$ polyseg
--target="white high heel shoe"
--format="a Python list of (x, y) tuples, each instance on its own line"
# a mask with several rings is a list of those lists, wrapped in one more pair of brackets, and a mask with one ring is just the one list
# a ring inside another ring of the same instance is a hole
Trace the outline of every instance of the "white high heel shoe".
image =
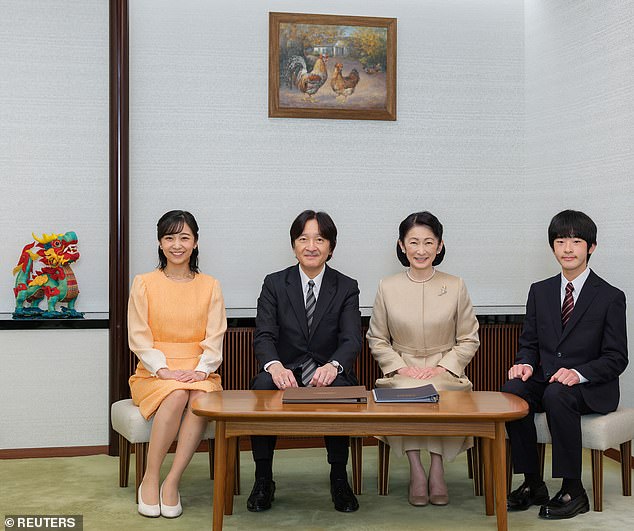
[(160, 490), (160, 513), (163, 517), (168, 518), (177, 518), (183, 513), (180, 496), (180, 494), (178, 491), (178, 501), (176, 505), (172, 506), (165, 505), (163, 501), (162, 493), (163, 489), (163, 485), (161, 485)]
[(151, 505), (145, 504), (143, 501), (141, 493), (142, 493), (142, 482), (138, 490), (138, 513), (146, 517), (155, 518), (161, 516), (161, 509), (159, 504)]

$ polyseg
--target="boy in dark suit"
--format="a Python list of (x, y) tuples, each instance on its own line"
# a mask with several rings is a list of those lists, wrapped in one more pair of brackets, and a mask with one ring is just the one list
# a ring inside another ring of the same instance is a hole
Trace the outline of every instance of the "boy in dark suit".
[[(509, 381), (502, 387), (502, 391), (518, 395), (529, 403), (529, 413), (525, 418), (506, 424), (512, 450), (514, 471), (525, 475), (524, 483), (508, 495), (508, 511), (526, 510), (532, 505), (541, 505), (539, 517), (549, 519), (570, 518), (589, 510), (589, 501), (581, 480), (582, 454), (581, 415), (591, 413), (605, 414), (615, 410), (619, 401), (619, 376), (628, 365), (625, 294), (599, 277), (586, 266), (596, 247), (596, 224), (582, 212), (566, 210), (552, 218), (548, 231), (549, 243), (562, 270), (560, 274), (532, 285), (529, 292), (524, 325), (515, 362), (508, 372)], [(559, 492), (550, 500), (546, 486), (540, 474), (534, 413), (545, 411), (552, 438), (552, 476), (564, 478)]]
[[(336, 245), (337, 229), (329, 214), (306, 210), (295, 219), (290, 230), (291, 244), (299, 264), (269, 275), (265, 278), (257, 306), (254, 352), (261, 370), (253, 380), (251, 389), (272, 390), (303, 386), (341, 386), (358, 385), (353, 368), (362, 347), (361, 323), (359, 307), (359, 289), (356, 281), (327, 266), (326, 262), (331, 258)], [(247, 509), (254, 512), (270, 509), (274, 498), (275, 484), (272, 478), (272, 464), (276, 436), (252, 436), (251, 441), (256, 468), (254, 486), (247, 502)], [(325, 442), (330, 466), (331, 495), (336, 510), (344, 512), (357, 511), (358, 503), (348, 483), (346, 467), (348, 458), (349, 437), (344, 436), (327, 436)]]

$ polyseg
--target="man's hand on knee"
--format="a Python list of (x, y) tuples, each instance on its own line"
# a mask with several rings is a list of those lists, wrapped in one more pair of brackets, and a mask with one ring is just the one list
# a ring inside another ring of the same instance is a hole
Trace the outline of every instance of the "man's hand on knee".
[(508, 372), (508, 379), (514, 379), (518, 378), (524, 381), (528, 380), (532, 376), (533, 372), (533, 368), (529, 365), (525, 364), (516, 364), (511, 367)]
[(575, 385), (581, 382), (578, 373), (572, 370), (565, 368), (561, 368), (550, 378), (549, 383), (558, 382), (564, 385), (571, 386)]
[(290, 387), (298, 387), (298, 385), (292, 370), (286, 368), (280, 363), (275, 363), (267, 368), (267, 372), (271, 375), (273, 383), (280, 389), (283, 390)]
[(309, 385), (317, 387), (323, 387), (328, 386), (333, 383), (337, 376), (338, 370), (331, 363), (327, 363), (322, 366), (317, 368), (313, 377)]

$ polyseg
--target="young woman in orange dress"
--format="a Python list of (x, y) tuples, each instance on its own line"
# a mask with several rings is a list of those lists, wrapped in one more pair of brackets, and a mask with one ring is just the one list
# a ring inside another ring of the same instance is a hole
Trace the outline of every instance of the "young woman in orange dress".
[[(200, 442), (208, 420), (194, 414), (190, 407), (193, 400), (204, 393), (222, 389), (219, 376), (216, 372), (222, 360), (222, 344), (226, 327), (226, 315), (220, 283), (213, 277), (199, 272), (198, 264), (198, 226), (195, 219), (188, 211), (175, 210), (166, 213), (159, 220), (157, 226), (159, 265), (156, 270), (135, 277), (131, 289), (128, 311), (129, 346), (139, 359), (136, 371), (129, 380), (133, 400), (146, 419), (154, 417), (148, 450), (147, 466), (138, 494), (138, 512), (144, 516), (176, 518), (182, 514), (179, 486), (182, 475)], [(161, 485), (160, 481), (160, 468), (171, 445), (178, 433), (178, 442), (172, 465)]]

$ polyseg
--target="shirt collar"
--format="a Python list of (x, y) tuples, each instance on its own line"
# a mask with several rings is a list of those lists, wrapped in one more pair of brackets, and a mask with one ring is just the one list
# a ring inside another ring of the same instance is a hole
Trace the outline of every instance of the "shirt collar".
[[(575, 279), (571, 281), (574, 287), (573, 296), (575, 301), (580, 292), (589, 276), (590, 272), (590, 268), (586, 267), (586, 269), (579, 275)], [(561, 285), (562, 301), (565, 294), (565, 290), (568, 283), (569, 282), (563, 274), (561, 274)]]
[[(315, 284), (314, 289), (315, 297), (317, 297), (322, 283), (326, 267), (325, 263), (320, 273), (312, 279)], [(305, 273), (299, 265), (298, 265), (302, 287), (304, 294), (306, 294), (308, 287), (308, 283), (310, 279)]]

